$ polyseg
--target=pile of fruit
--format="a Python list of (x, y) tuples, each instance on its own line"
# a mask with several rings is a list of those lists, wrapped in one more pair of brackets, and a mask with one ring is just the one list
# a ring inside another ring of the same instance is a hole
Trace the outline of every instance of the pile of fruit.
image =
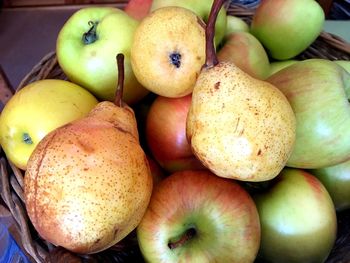
[(24, 191), (26, 209), (31, 222), (42, 239), (77, 254), (92, 254), (104, 251), (122, 240), (135, 230), (142, 255), (147, 262), (253, 262), (258, 259), (270, 262), (325, 262), (333, 247), (337, 236), (337, 212), (350, 209), (350, 108), (348, 100), (350, 93), (350, 61), (319, 59), (297, 60), (297, 56), (311, 45), (322, 31), (325, 18), (323, 10), (315, 0), (263, 0), (256, 10), (249, 25), (241, 19), (227, 14), (223, 0), (131, 0), (124, 10), (111, 7), (85, 7), (73, 14), (63, 26), (57, 37), (56, 55), (61, 68), (68, 80), (48, 79), (35, 81), (18, 91), (7, 103), (0, 116), (0, 143), (8, 159), (25, 172)]

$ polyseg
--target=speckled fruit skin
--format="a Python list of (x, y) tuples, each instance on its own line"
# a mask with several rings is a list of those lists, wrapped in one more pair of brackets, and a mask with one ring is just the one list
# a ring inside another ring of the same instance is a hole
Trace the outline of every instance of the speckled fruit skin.
[(29, 160), (24, 184), (26, 206), (29, 217), (35, 228), (42, 237), (52, 243), (77, 253), (89, 254), (101, 251), (113, 245), (130, 233), (137, 226), (143, 215), (149, 202), (152, 190), (152, 177), (146, 156), (139, 143), (135, 117), (132, 110), (127, 106), (120, 108), (109, 102), (102, 102), (97, 105), (86, 118), (66, 125), (50, 133), (41, 141)]
[(186, 130), (187, 136), (195, 155), (201, 160), (203, 164), (218, 176), (247, 181), (263, 181), (271, 179), (278, 175), (286, 163), (292, 151), (295, 139), (295, 129), (296, 123), (294, 114), (286, 97), (274, 86), (266, 82), (252, 78), (232, 63), (223, 62), (213, 67), (203, 68), (192, 94), (192, 102), (187, 119)]
[[(157, 94), (166, 97), (181, 97), (191, 93), (198, 75), (205, 60), (205, 37), (204, 22), (191, 11), (181, 7), (164, 7), (154, 11), (142, 20), (135, 32), (131, 48), (131, 63), (133, 71), (137, 79), (144, 87)], [(181, 55), (181, 63), (178, 68), (170, 62), (169, 54), (176, 53)]]

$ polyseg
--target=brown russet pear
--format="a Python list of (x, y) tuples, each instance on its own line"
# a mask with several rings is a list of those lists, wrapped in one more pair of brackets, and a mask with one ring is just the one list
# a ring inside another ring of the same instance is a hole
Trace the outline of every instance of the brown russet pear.
[[(100, 103), (84, 118), (74, 121), (51, 132), (38, 144), (29, 160), (25, 176), (25, 183), (24, 187), (26, 207), (31, 221), (41, 237), (55, 245), (60, 246), (77, 253), (86, 254), (95, 253), (111, 247), (130, 233), (139, 223), (148, 205), (152, 191), (152, 178), (149, 165), (145, 154), (140, 145), (136, 121), (133, 110), (121, 101), (123, 77), (118, 77), (118, 87), (115, 103), (106, 101)], [(123, 56), (118, 55), (119, 71), (123, 72), (121, 63)]]
[(235, 64), (228, 62), (218, 62), (213, 44), (214, 26), (217, 13), (224, 1), (220, 0), (214, 2), (206, 30), (206, 61), (196, 82), (192, 95), (192, 101), (187, 118), (186, 133), (194, 153), (205, 166), (218, 176), (245, 181), (263, 181), (271, 179), (278, 175), (286, 163), (292, 151), (295, 139), (296, 120), (290, 104), (284, 95), (274, 86), (264, 81), (253, 78), (238, 68)]

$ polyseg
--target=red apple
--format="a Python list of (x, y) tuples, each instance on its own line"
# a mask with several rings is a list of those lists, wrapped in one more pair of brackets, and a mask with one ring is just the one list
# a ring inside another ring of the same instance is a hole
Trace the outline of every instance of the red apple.
[(337, 225), (336, 212), (331, 198), (326, 189), (318, 179), (312, 175), (300, 169), (291, 169), (285, 168), (280, 175), (271, 181), (268, 190), (253, 196), (259, 212), (261, 227), (261, 244), (259, 255), (268, 262), (324, 262), (330, 253), (336, 239)]
[(166, 176), (162, 169), (159, 165), (154, 159), (149, 156), (148, 155), (146, 156), (149, 164), (151, 173), (153, 180), (153, 189), (154, 189), (156, 185), (162, 181)]
[(204, 167), (199, 160), (195, 157), (187, 140), (186, 135), (186, 120), (190, 105), (192, 96), (188, 95), (180, 98), (169, 98), (158, 96), (153, 102), (148, 112), (145, 131), (147, 144), (153, 156), (163, 169), (171, 173), (177, 171), (192, 169), (204, 169)]
[(254, 202), (246, 190), (233, 180), (218, 177), (207, 170), (200, 170), (192, 171), (189, 170), (175, 173), (166, 178), (155, 188), (148, 208), (142, 220), (137, 229), (138, 240), (141, 251), (147, 262), (231, 262), (254, 262), (258, 251), (260, 242), (260, 231), (259, 216)]
[(129, 1), (125, 7), (125, 9), (124, 9), (127, 14), (135, 19), (140, 20), (141, 20), (146, 16), (147, 16), (150, 11), (153, 0), (129, 0)]

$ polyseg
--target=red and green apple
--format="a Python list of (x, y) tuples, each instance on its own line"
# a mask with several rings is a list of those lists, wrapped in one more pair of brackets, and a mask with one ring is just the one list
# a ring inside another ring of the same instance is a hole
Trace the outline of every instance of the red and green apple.
[(260, 240), (260, 230), (259, 217), (253, 200), (246, 190), (235, 181), (219, 177), (206, 170), (198, 171), (186, 171), (174, 173), (158, 184), (154, 190), (149, 206), (137, 229), (137, 235), (140, 249), (147, 262), (233, 262), (254, 262), (259, 248)]

